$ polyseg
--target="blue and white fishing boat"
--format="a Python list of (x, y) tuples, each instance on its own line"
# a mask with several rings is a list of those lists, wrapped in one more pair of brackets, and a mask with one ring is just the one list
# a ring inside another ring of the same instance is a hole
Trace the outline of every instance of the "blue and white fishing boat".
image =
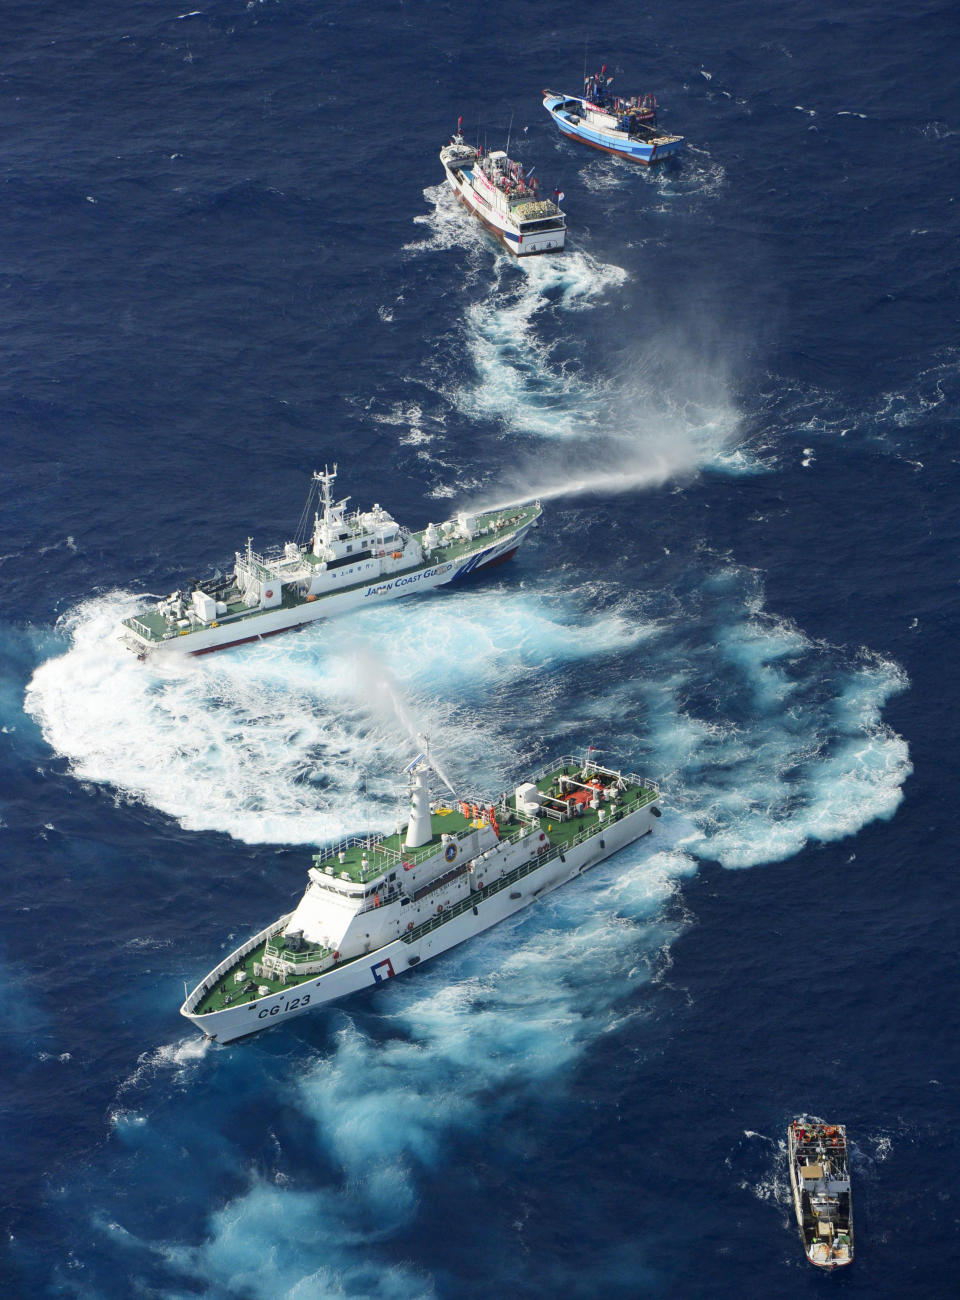
[(657, 100), (650, 94), (622, 98), (611, 94), (609, 88), (613, 80), (604, 66), (599, 74), (586, 78), (582, 98), (543, 90), (544, 106), (564, 135), (593, 147), (649, 166), (677, 153), (684, 143), (684, 137), (666, 133), (657, 125)]

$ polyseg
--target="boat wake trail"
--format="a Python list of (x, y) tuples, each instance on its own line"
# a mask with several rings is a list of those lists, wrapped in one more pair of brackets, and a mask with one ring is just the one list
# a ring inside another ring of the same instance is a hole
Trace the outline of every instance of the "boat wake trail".
[[(404, 251), (414, 255), (453, 248), (474, 253), (478, 256), (489, 249), (489, 240), (482, 226), (466, 212), (446, 182), (424, 189), (424, 197), (432, 207), (432, 211), (413, 217), (414, 223), (427, 231), (425, 239), (404, 244)], [(473, 273), (478, 274), (479, 266), (474, 266)], [(469, 270), (466, 283), (470, 283)]]
[(734, 867), (789, 857), (810, 841), (839, 839), (897, 808), (910, 767), (907, 745), (881, 721), (884, 703), (908, 684), (902, 670), (886, 659), (811, 642), (798, 628), (766, 612), (759, 577), (703, 554), (681, 597), (671, 556), (655, 562), (645, 590), (625, 596), (617, 585), (582, 579), (559, 595), (526, 596), (510, 586), (454, 589), (441, 600), (407, 601), (255, 646), (195, 661), (139, 664), (110, 634), (132, 599), (117, 594), (82, 605), (66, 620), (71, 649), (39, 666), (28, 688), (27, 707), (78, 779), (104, 783), (173, 817), (187, 829), (224, 831), (247, 843), (318, 843), (352, 832), (392, 827), (396, 818), (396, 768), (425, 734), (449, 784), (480, 793), (504, 788), (519, 765), (577, 749), (603, 735), (614, 737), (623, 763), (656, 777), (698, 830), (690, 851)]
[[(509, 477), (485, 486), (485, 501), (639, 490), (706, 469), (726, 475), (755, 474), (766, 467), (746, 437), (725, 367), (704, 362), (702, 347), (684, 343), (684, 328), (668, 329), (632, 304), (628, 273), (618, 265), (603, 262), (586, 249), (569, 248), (562, 254), (516, 259), (495, 249), (478, 223), (465, 212), (445, 185), (426, 191), (434, 211), (418, 220), (432, 231), (429, 239), (407, 247), (418, 255), (456, 249), (468, 254), (458, 269), (456, 314), (460, 319), (431, 352), (422, 382), (437, 394), (439, 408), (426, 419), (418, 405), (411, 435), (399, 441), (418, 445), (420, 457), (444, 469), (445, 492), (475, 493), (476, 468), (461, 469), (455, 488), (449, 485), (450, 465), (442, 459), (443, 407), (511, 442)], [(373, 416), (387, 425), (402, 419), (403, 409)]]
[[(189, 1064), (190, 1077), (172, 1076), (165, 1059), (147, 1058), (124, 1089), (114, 1135), (132, 1165), (149, 1149), (152, 1175), (163, 1186), (174, 1186), (181, 1177), (181, 1143), (166, 1139), (182, 1129), (184, 1085), (205, 1147), (233, 1167), (250, 1139), (261, 1154), (226, 1203), (211, 1213), (213, 1163), (198, 1168), (186, 1191), (196, 1215), (195, 1245), (136, 1238), (138, 1180), (124, 1179), (123, 1199), (102, 1209), (99, 1232), (122, 1233), (126, 1250), (163, 1262), (165, 1283), (188, 1278), (217, 1294), (264, 1296), (344, 1293), (382, 1298), (435, 1295), (432, 1281), (411, 1269), (396, 1246), (417, 1216), (424, 1182), (452, 1161), (474, 1158), (478, 1130), (514, 1124), (517, 1110), (542, 1103), (545, 1093), (560, 1086), (600, 1039), (638, 1016), (657, 968), (654, 954), (675, 938), (683, 922), (659, 919), (679, 880), (695, 866), (666, 831), (656, 844), (637, 842), (572, 886), (418, 972), (416, 979), (392, 982), (379, 992), (378, 1021), (387, 1032), (375, 1037), (351, 1010), (330, 1010), (327, 1042), (306, 1061), (301, 1051), (288, 1060), (258, 1042)], [(322, 1022), (302, 1021), (292, 1032), (308, 1039)], [(280, 1094), (283, 1104), (266, 1111), (254, 1098)], [(511, 1293), (510, 1280), (493, 1277), (491, 1289)]]
[[(741, 440), (739, 415), (722, 374), (713, 374), (700, 362), (684, 361), (681, 343), (645, 338), (643, 321), (628, 314), (621, 294), (628, 276), (620, 267), (600, 263), (587, 252), (568, 251), (562, 257), (534, 259), (517, 267), (500, 257), (488, 293), (468, 307), (461, 327), (472, 372), (446, 395), (472, 420), (497, 423), (501, 433), (523, 438), (511, 459), (510, 483), (535, 496), (638, 489), (705, 468), (729, 474), (754, 473), (762, 467)], [(603, 350), (604, 360), (595, 359), (577, 316), (594, 311), (618, 313)]]

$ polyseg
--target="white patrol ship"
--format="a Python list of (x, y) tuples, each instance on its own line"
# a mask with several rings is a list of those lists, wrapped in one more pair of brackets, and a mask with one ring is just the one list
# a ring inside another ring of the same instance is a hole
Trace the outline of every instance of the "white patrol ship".
[(588, 754), (584, 759), (563, 758), (491, 805), (463, 801), (431, 802), (424, 756), (420, 755), (406, 768), (411, 784), (410, 820), (405, 833), (349, 838), (315, 855), (306, 891), (296, 908), (264, 928), (217, 965), (186, 998), (180, 1012), (210, 1038), (226, 1044), (356, 991), (381, 984), (505, 919), (652, 830), (660, 816), (660, 791), (654, 782), (595, 763)]
[(338, 469), (316, 473), (303, 518), (308, 518), (314, 491), (319, 491), (323, 511), (315, 513), (312, 538), (306, 543), (291, 541), (273, 551), (257, 554), (248, 538), (246, 551), (236, 553), (234, 574), (198, 582), (123, 620), (118, 630), (124, 642), (141, 657), (157, 652), (198, 655), (258, 640), (352, 610), (419, 593), (510, 558), (543, 512), (538, 502), (478, 514), (463, 512), (446, 522), (415, 533), (400, 525), (377, 503), (367, 512), (347, 512), (348, 497), (334, 503), (330, 492)]
[(533, 178), (533, 167), (526, 172), (520, 163), (510, 160), (506, 151), (486, 151), (467, 145), (460, 131), (462, 117), (458, 123), (458, 131), (449, 144), (439, 152), (448, 182), (457, 196), (508, 250), (519, 257), (563, 250), (566, 232), (565, 217), (557, 202), (540, 196), (539, 181)]

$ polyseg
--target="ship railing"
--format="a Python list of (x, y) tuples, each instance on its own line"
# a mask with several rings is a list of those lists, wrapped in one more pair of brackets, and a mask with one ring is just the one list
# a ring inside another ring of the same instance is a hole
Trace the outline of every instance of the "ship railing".
[(313, 860), (318, 866), (334, 859), (339, 859), (341, 853), (345, 856), (352, 850), (356, 849), (369, 852), (377, 851), (382, 853), (394, 862), (400, 858), (397, 851), (388, 847), (384, 842), (384, 836), (380, 833), (374, 833), (364, 836), (355, 835), (344, 838), (313, 855)]
[(617, 769), (613, 769), (589, 757), (565, 755), (543, 767), (533, 778), (535, 784), (546, 778), (554, 775), (559, 768), (572, 767), (590, 773), (619, 778), (631, 786), (650, 791), (659, 796), (660, 790), (657, 782), (632, 772), (623, 772)]
[[(592, 839), (602, 835), (614, 825), (614, 820), (596, 823), (579, 831), (572, 839), (561, 844), (552, 845), (545, 853), (538, 854), (487, 885), (455, 903), (438, 915), (432, 917), (401, 936), (402, 940), (409, 944), (474, 907), (480, 902), (509, 887), (549, 863), (559, 858), (563, 860), (570, 851)], [(637, 811), (656, 799), (656, 794), (645, 792), (639, 796), (635, 805), (623, 810), (621, 817)]]
[(147, 639), (156, 639), (153, 630), (147, 625), (141, 622), (136, 617), (132, 616), (128, 620), (128, 625), (140, 635)]
[[(281, 947), (274, 943), (268, 938), (265, 948), (265, 956), (277, 962), (290, 963), (296, 966), (320, 962), (332, 954), (332, 949), (325, 947), (313, 947), (295, 951)], [(276, 934), (271, 938), (277, 938)]]
[(241, 947), (235, 950), (207, 975), (203, 981), (193, 989), (183, 1005), (192, 1011), (207, 993), (211, 991), (224, 975), (239, 965), (242, 960), (272, 936), (284, 928), (292, 916), (292, 912), (270, 924), (244, 943)]
[[(401, 863), (415, 866), (437, 854), (441, 849), (434, 841), (415, 849), (404, 847), (399, 851), (387, 845), (382, 834), (377, 833), (367, 836), (350, 836), (328, 847), (313, 855), (313, 861), (318, 867), (322, 864), (333, 867), (332, 878), (336, 879), (340, 852), (346, 856), (350, 850), (359, 850), (368, 852), (374, 860), (369, 863), (367, 870), (348, 873), (351, 879), (359, 883), (375, 879), (388, 867), (392, 868)], [(532, 830), (537, 824), (536, 819), (510, 809), (511, 813)], [(472, 824), (457, 832), (451, 832), (452, 838), (458, 841), (473, 833), (476, 829)], [(485, 818), (486, 810), (490, 805), (475, 799), (464, 801), (478, 806)], [(381, 855), (386, 861), (377, 862), (374, 855)], [(368, 910), (366, 904), (362, 910)]]

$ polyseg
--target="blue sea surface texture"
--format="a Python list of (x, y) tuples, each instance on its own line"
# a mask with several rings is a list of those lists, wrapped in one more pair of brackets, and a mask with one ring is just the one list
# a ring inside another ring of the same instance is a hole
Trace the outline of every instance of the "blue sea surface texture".
[[(4, 10), (0, 326), (0, 787), (3, 1238), (0, 1277), (4, 1296), (445, 1299), (820, 1296), (825, 1279), (804, 1260), (787, 1192), (785, 1125), (804, 1111), (849, 1126), (857, 1260), (832, 1281), (848, 1296), (955, 1296), (958, 1279), (957, 680), (960, 348), (957, 334), (960, 15), (946, 0), (844, 4), (514, 4), (202, 0), (203, 6), (9, 1)], [(605, 759), (661, 781), (665, 811), (655, 833), (525, 912), (411, 974), (228, 1048), (208, 1044), (177, 1014), (184, 988), (300, 897), (313, 845), (395, 824), (400, 770), (424, 733), (456, 786), (495, 794), (555, 756), (595, 745)], [(545, 521), (510, 564), (437, 593), (197, 661), (138, 663), (112, 631), (141, 602), (293, 534), (313, 469), (337, 462), (341, 491), (418, 529), (464, 508), (540, 496)], [(504, 147), (566, 198), (567, 252), (518, 262), (498, 246), (445, 189), (437, 155), (462, 114), (467, 138)], [(607, 63), (620, 93), (652, 92), (687, 149), (658, 168), (642, 169), (563, 139), (540, 106), (543, 87), (576, 93), (587, 70)]]

